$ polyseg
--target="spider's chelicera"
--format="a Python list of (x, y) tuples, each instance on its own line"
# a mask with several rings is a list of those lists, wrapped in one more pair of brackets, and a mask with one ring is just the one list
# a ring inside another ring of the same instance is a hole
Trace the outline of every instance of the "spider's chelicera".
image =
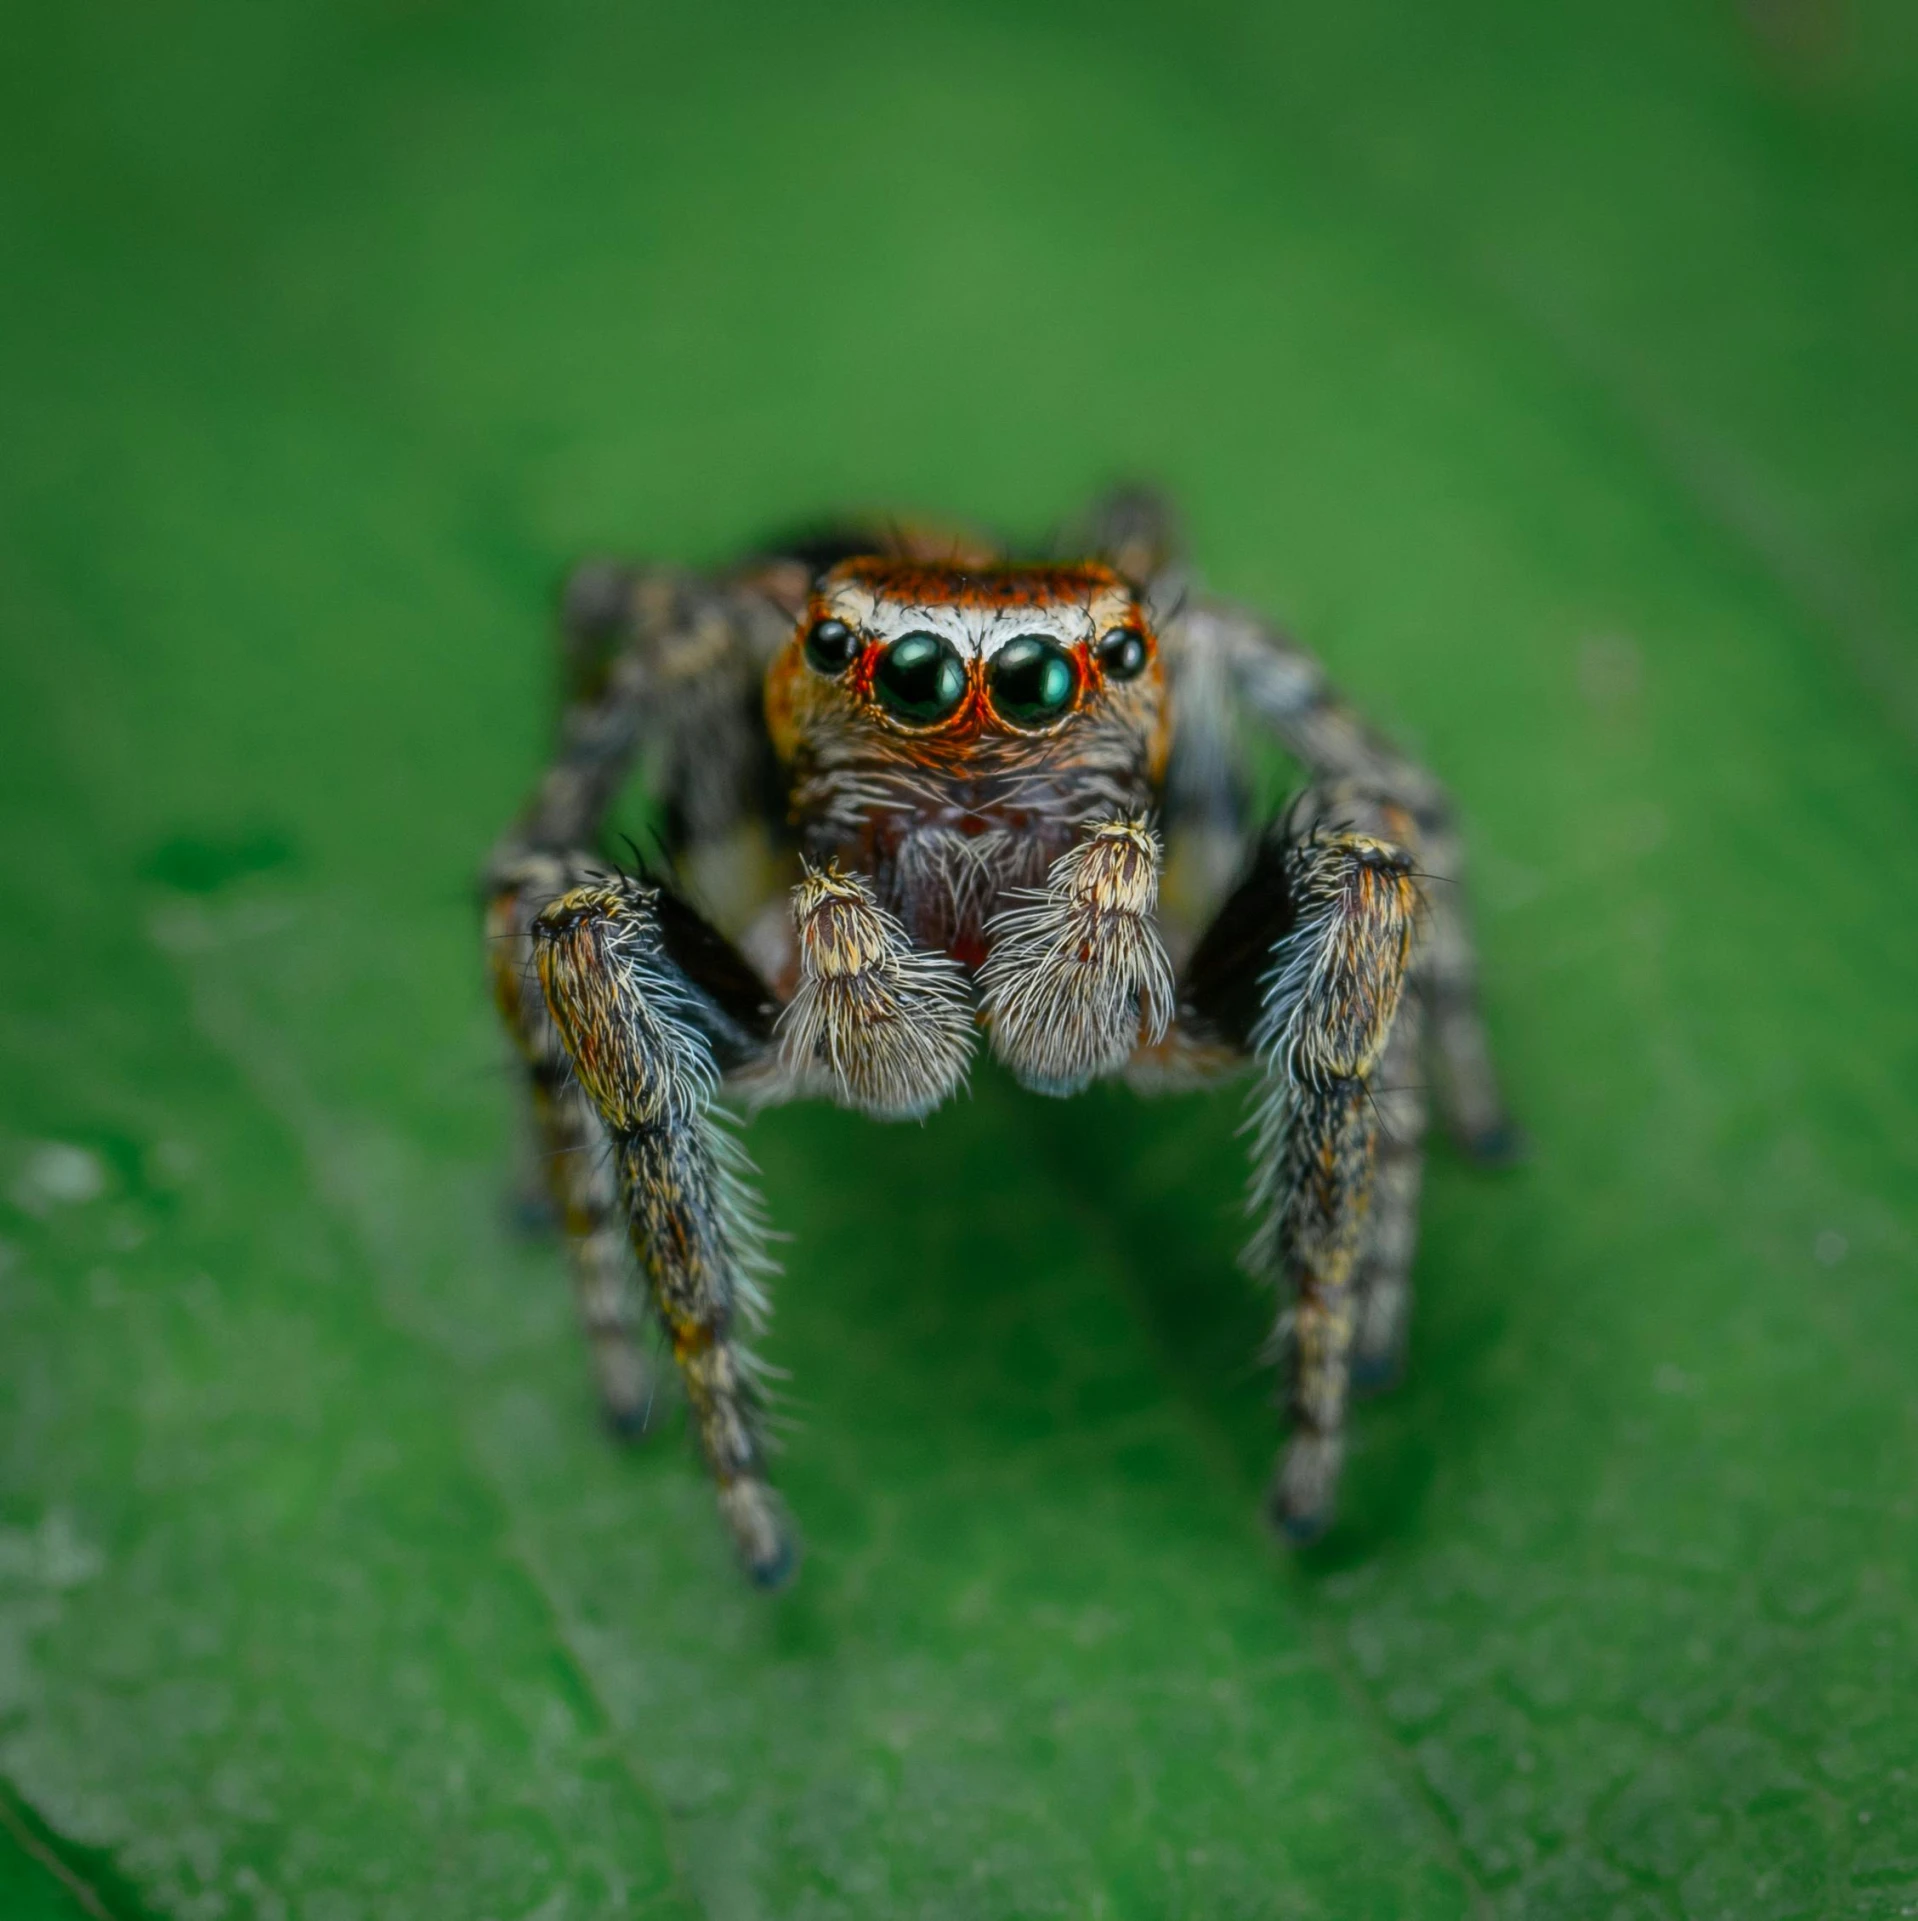
[[(1313, 659), (1251, 612), (1195, 590), (1177, 559), (1158, 503), (1126, 493), (1097, 508), (1070, 558), (1012, 565), (984, 547), (906, 532), (840, 533), (712, 575), (593, 564), (568, 586), (564, 635), (568, 703), (557, 758), (487, 868), (489, 944), (497, 1001), (527, 1067), (546, 1180), (563, 1220), (605, 1409), (621, 1430), (643, 1429), (653, 1398), (632, 1281), (635, 1262), (678, 1367), (726, 1521), (748, 1573), (773, 1586), (795, 1565), (794, 1536), (765, 1474), (756, 1370), (739, 1337), (765, 1306), (758, 1209), (721, 1109), (819, 1095), (885, 1119), (922, 1117), (956, 1090), (983, 1043), (1028, 1087), (1062, 1096), (1113, 1074), (1155, 1090), (1246, 1072), (1254, 1082), (1251, 1266), (1279, 1287), (1291, 1433), (1272, 1487), (1273, 1516), (1296, 1539), (1322, 1530), (1335, 1502), (1348, 1389), (1393, 1379), (1403, 1356), (1425, 1113), (1421, 1066), (1429, 1042), (1451, 1122), (1475, 1153), (1497, 1159), (1510, 1144), (1475, 1002), (1473, 958), (1456, 886), (1456, 840), (1441, 789), (1340, 704)], [(636, 756), (666, 806), (677, 878), (619, 873), (594, 844)], [(1263, 727), (1307, 768), (1310, 785), (1276, 820), (1250, 819), (1239, 718)]]

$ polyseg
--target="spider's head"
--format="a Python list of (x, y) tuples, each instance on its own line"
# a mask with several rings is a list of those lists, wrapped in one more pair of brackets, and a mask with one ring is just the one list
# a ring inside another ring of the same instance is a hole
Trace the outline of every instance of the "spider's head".
[(796, 631), (768, 673), (767, 713), (774, 746), (788, 764), (807, 755), (905, 762), (962, 776), (972, 767), (1051, 764), (1065, 772), (1082, 751), (1109, 762), (1115, 748), (1128, 749), (1156, 777), (1166, 752), (1166, 708), (1158, 642), (1139, 592), (1101, 564), (956, 568), (889, 559), (857, 558), (840, 563), (818, 581)]

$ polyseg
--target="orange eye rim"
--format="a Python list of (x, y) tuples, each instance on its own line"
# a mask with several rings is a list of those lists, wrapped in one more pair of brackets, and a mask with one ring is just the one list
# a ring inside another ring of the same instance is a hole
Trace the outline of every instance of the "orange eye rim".
[[(1015, 637), (984, 657), (965, 652), (948, 636), (920, 626), (882, 637), (871, 632), (859, 614), (841, 609), (831, 592), (815, 594), (796, 623), (790, 645), (793, 696), (802, 684), (838, 689), (868, 721), (906, 740), (931, 740), (998, 730), (1033, 742), (1051, 738), (1110, 695), (1158, 678), (1160, 642), (1141, 604), (1106, 606), (1091, 633), (1068, 642), (1042, 627)], [(911, 700), (888, 699), (882, 676), (896, 646), (921, 634), (955, 655), (946, 665), (964, 672), (964, 687), (951, 686), (941, 701), (913, 711)], [(1073, 677), (1069, 693), (1049, 712), (1041, 710), (1050, 702), (1021, 706), (1005, 697), (999, 661), (1023, 640), (1054, 651)], [(927, 594), (922, 606), (965, 608), (977, 604), (968, 593)], [(830, 629), (845, 660), (823, 657), (815, 637)], [(803, 725), (787, 697), (774, 697), (790, 732)], [(1036, 595), (1028, 604), (1042, 617), (1047, 602)], [(1119, 652), (1130, 641), (1136, 665)], [(929, 579), (915, 586), (950, 585)]]

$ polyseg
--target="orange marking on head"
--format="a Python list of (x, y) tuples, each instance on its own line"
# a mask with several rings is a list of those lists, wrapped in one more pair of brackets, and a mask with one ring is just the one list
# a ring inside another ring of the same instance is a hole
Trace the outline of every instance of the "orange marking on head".
[(1126, 583), (1111, 569), (1099, 563), (1088, 563), (971, 567), (930, 565), (919, 561), (876, 557), (849, 560), (834, 569), (822, 586), (822, 592), (844, 584), (859, 584), (890, 600), (971, 608), (1037, 607), (1063, 603), (1083, 603), (1105, 594), (1130, 594)]
[[(790, 641), (769, 668), (765, 695), (767, 720), (777, 753), (790, 762), (820, 727), (869, 731), (880, 753), (943, 764), (989, 735), (1038, 742), (1051, 735), (1069, 736), (1075, 719), (1093, 710), (1137, 732), (1154, 775), (1164, 764), (1167, 731), (1158, 643), (1137, 591), (1109, 567), (1098, 563), (982, 566), (931, 563), (919, 557), (873, 556), (842, 561), (817, 582)], [(937, 634), (958, 656), (964, 672), (963, 694), (948, 713), (919, 725), (888, 709), (875, 683), (888, 647), (909, 632)], [(1017, 724), (994, 707), (992, 661), (1015, 636), (1048, 640), (1071, 657), (1075, 674), (1071, 698), (1051, 717)], [(858, 637), (852, 661), (837, 670), (809, 661), (806, 637), (818, 623), (836, 621)], [(1116, 633), (1138, 634), (1145, 660), (1123, 676), (1109, 671), (1100, 647)]]

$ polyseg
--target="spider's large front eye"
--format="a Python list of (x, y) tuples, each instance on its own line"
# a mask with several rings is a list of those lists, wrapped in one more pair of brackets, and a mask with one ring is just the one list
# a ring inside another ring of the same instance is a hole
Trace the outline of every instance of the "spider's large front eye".
[(893, 641), (881, 655), (874, 677), (874, 687), (880, 701), (897, 719), (915, 726), (932, 726), (950, 717), (964, 701), (967, 684), (965, 666), (953, 642), (929, 632), (912, 632)]
[(815, 622), (808, 632), (804, 644), (805, 658), (815, 670), (830, 677), (842, 673), (858, 651), (857, 639), (847, 623), (828, 616)]
[(990, 694), (995, 712), (1012, 727), (1038, 729), (1052, 723), (1072, 703), (1079, 675), (1072, 654), (1046, 637), (1025, 634), (1010, 641), (994, 655), (990, 670)]

